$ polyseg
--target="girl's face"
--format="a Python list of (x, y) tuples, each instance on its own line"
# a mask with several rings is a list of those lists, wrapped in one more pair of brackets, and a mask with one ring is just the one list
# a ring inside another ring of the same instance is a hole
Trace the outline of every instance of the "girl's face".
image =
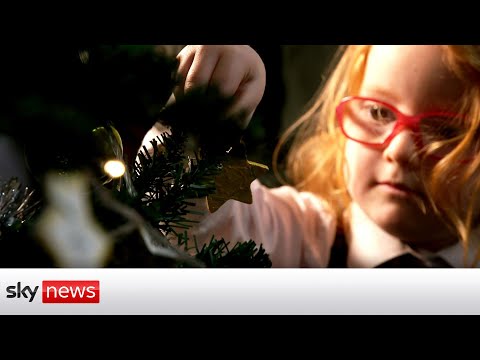
[[(380, 228), (410, 244), (434, 250), (456, 241), (447, 231), (442, 221), (434, 215), (433, 211), (427, 207), (426, 215), (417, 204), (419, 200), (427, 204), (425, 192), (419, 179), (419, 161), (415, 158), (416, 146), (411, 131), (407, 128), (396, 135), (388, 145), (381, 149), (375, 149), (347, 139), (345, 151), (347, 187), (352, 198)], [(394, 46), (373, 46), (368, 57), (364, 79), (358, 95), (377, 99), (391, 104), (404, 114), (413, 115), (429, 111), (452, 109), (462, 95), (462, 84), (448, 69), (442, 61), (443, 52), (440, 46), (432, 45), (412, 46), (396, 45)]]

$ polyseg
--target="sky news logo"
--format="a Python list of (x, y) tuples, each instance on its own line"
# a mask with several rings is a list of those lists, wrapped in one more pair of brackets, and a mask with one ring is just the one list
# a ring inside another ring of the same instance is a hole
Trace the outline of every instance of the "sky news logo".
[[(43, 303), (100, 303), (100, 282), (97, 280), (93, 281), (79, 280), (43, 280), (42, 285), (41, 298)], [(33, 302), (39, 290), (39, 286), (33, 286), (25, 285), (18, 281), (16, 285), (10, 285), (6, 287), (6, 299), (13, 299), (26, 300), (29, 302)]]

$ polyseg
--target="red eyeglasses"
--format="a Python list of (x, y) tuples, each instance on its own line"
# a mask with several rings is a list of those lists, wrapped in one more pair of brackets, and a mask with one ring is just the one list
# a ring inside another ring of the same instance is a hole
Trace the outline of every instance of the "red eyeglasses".
[(385, 148), (399, 132), (406, 128), (412, 131), (417, 147), (421, 149), (426, 145), (436, 142), (443, 142), (434, 154), (438, 156), (444, 156), (456, 146), (461, 140), (468, 128), (466, 124), (465, 116), (454, 113), (441, 111), (427, 112), (412, 116), (406, 115), (388, 103), (371, 98), (352, 96), (342, 99), (336, 110), (337, 120), (344, 135), (352, 140), (374, 148)]

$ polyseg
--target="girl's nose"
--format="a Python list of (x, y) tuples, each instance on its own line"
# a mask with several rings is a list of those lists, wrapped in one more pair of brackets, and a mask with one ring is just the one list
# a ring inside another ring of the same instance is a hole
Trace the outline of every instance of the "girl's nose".
[(410, 163), (417, 158), (416, 154), (417, 150), (414, 134), (410, 129), (404, 128), (394, 137), (383, 151), (383, 155), (388, 161), (392, 161), (397, 162), (403, 164)]

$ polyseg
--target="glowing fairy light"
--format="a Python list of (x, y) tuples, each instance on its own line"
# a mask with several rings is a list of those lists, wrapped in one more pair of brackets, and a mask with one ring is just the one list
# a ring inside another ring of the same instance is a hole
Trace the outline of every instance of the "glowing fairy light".
[(104, 171), (110, 176), (114, 178), (116, 178), (120, 177), (124, 174), (126, 170), (125, 166), (123, 162), (118, 160), (110, 160), (105, 163), (104, 167)]

